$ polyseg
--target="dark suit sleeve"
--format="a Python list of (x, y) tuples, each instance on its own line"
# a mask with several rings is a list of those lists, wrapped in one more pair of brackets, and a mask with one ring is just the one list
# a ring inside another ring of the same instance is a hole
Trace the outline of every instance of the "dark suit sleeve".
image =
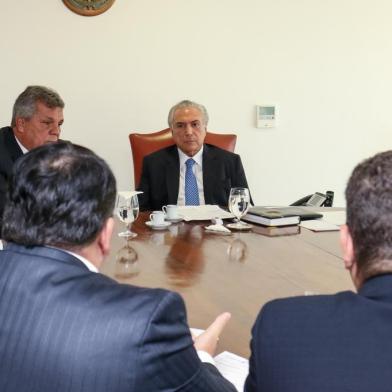
[(275, 300), (264, 305), (259, 314), (252, 329), (251, 349), (251, 353), (249, 361), (249, 373), (245, 383), (244, 392), (268, 392), (272, 390), (274, 384), (270, 384), (271, 379), (276, 381), (280, 370), (269, 362), (266, 362), (266, 358), (270, 358), (271, 351), (267, 348), (275, 336), (276, 326), (274, 322), (279, 318), (276, 312), (277, 307), (274, 305), (278, 302)]
[(0, 167), (0, 238), (1, 238), (2, 218), (3, 213), (6, 199), (6, 195), (8, 186), (8, 182), (4, 172), (3, 172)]
[[(183, 301), (179, 295), (171, 292), (166, 294), (159, 303), (148, 322), (141, 346), (139, 369), (136, 373), (140, 376), (140, 386), (143, 385), (142, 391), (181, 391), (214, 392), (235, 391), (234, 387), (230, 382), (223, 378), (215, 367), (209, 364), (205, 364), (200, 361), (193, 345), (186, 319), (185, 307)], [(147, 379), (147, 384), (143, 381)]]
[(258, 350), (257, 343), (257, 339), (256, 339), (258, 328), (258, 322), (260, 318), (260, 314), (257, 319), (255, 324), (252, 329), (251, 351), (251, 355), (249, 361), (249, 373), (245, 383), (244, 392), (254, 392), (258, 391), (257, 386), (258, 385), (257, 378), (257, 362), (256, 358)]
[[(247, 181), (244, 169), (242, 163), (241, 158), (239, 155), (235, 155), (235, 157), (234, 174), (232, 178), (232, 187), (244, 187), (249, 189), (249, 194), (250, 190)], [(252, 205), (254, 204), (252, 198), (250, 193), (250, 200), (250, 201)]]
[(138, 195), (139, 201), (139, 207), (141, 211), (150, 210), (151, 210), (150, 195), (149, 197), (150, 191), (149, 165), (148, 160), (146, 157), (143, 159), (142, 172), (140, 182), (138, 188), (137, 186), (137, 190), (143, 192), (143, 193)]
[(236, 187), (244, 187), (248, 188), (248, 185), (244, 170), (241, 159), (239, 155), (236, 155), (235, 168), (235, 174), (233, 178), (233, 183), (234, 183)]

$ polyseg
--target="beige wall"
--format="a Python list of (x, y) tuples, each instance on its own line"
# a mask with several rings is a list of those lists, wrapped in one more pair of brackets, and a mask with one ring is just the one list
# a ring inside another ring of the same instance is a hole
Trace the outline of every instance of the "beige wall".
[[(0, 8), (0, 70), (0, 125), (9, 125), (13, 100), (29, 84), (44, 84), (57, 89), (66, 101), (66, 119), (62, 137), (88, 146), (107, 159), (116, 174), (120, 188), (133, 187), (131, 156), (127, 137), (130, 130), (157, 130), (165, 127), (167, 111), (171, 105), (184, 98), (189, 98), (205, 104), (211, 114), (210, 130), (238, 132), (237, 152), (241, 154), (256, 204), (286, 204), (308, 193), (330, 189), (336, 191), (336, 205), (344, 205), (343, 190), (349, 173), (358, 161), (374, 153), (391, 147), (392, 123), (390, 114), (392, 70), (391, 22), (392, 4), (389, 0), (368, 1), (364, 0), (229, 0), (225, 1), (199, 0), (117, 0), (109, 12), (93, 18), (81, 17), (69, 11), (60, 0), (10, 1)], [(279, 106), (279, 127), (273, 130), (259, 130), (254, 127), (254, 104), (275, 103)]]

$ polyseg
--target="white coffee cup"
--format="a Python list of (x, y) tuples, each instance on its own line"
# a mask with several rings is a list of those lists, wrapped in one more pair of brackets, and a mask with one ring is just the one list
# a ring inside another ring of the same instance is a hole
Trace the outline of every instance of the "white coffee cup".
[(178, 211), (178, 206), (176, 205), (169, 205), (161, 207), (163, 211), (166, 215), (166, 218), (169, 219), (177, 219), (179, 218)]
[(153, 225), (160, 225), (164, 224), (165, 220), (165, 215), (163, 211), (153, 211), (150, 215), (150, 220)]

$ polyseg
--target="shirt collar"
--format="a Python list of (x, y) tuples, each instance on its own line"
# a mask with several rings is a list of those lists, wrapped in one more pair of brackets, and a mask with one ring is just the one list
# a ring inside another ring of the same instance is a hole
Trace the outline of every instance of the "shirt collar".
[(178, 148), (179, 158), (180, 163), (180, 167), (185, 164), (186, 161), (190, 158), (192, 158), (201, 168), (202, 166), (202, 161), (204, 145), (202, 145), (201, 149), (192, 157), (190, 157), (183, 152), (183, 151)]
[(92, 272), (97, 273), (99, 272), (96, 266), (93, 264), (88, 260), (82, 256), (78, 254), (68, 250), (55, 247), (47, 246), (61, 251), (62, 251), (71, 255), (75, 257), (79, 260)]
[(14, 137), (17, 143), (21, 149), (23, 154), (26, 154), (28, 151), (22, 144), (14, 134)]

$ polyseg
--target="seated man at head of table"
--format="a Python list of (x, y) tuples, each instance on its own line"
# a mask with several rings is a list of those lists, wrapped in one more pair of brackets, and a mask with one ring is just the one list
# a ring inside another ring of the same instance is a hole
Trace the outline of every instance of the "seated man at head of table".
[(240, 156), (217, 147), (204, 143), (208, 121), (208, 113), (204, 106), (188, 100), (184, 100), (171, 108), (168, 117), (168, 123), (171, 130), (175, 145), (160, 150), (149, 155), (144, 158), (141, 178), (138, 189), (144, 193), (139, 196), (141, 210), (156, 210), (167, 204), (192, 205), (214, 204), (223, 206), (227, 206), (231, 187), (248, 187)]
[(1, 229), (1, 217), (4, 206), (6, 190), (13, 166), (16, 160), (29, 150), (49, 142), (54, 142), (58, 140), (64, 119), (63, 114), (64, 103), (58, 93), (53, 90), (43, 86), (28, 86), (18, 97), (14, 104), (11, 125), (0, 129), (0, 231)]
[(161, 289), (149, 289), (119, 283), (99, 273), (98, 269), (108, 253), (114, 222), (112, 215), (116, 194), (115, 178), (107, 164), (88, 149), (62, 141), (35, 148), (16, 162), (9, 188), (9, 194), (4, 213), (3, 235), (7, 243), (0, 255), (0, 391), (80, 392), (201, 391), (235, 391), (234, 387), (222, 377), (213, 364), (200, 361), (211, 361), (220, 332), (230, 317), (228, 313), (221, 314), (207, 330), (193, 341), (187, 323), (184, 302), (178, 294)]
[(331, 295), (318, 295), (274, 300), (263, 307), (253, 328), (251, 348), (250, 373), (246, 383), (245, 391), (292, 392), (370, 392), (391, 391), (392, 377), (391, 365), (392, 351), (391, 333), (392, 329), (392, 150), (377, 155), (359, 164), (352, 173), (346, 189), (347, 213), (347, 224), (341, 227), (340, 235), (345, 267), (349, 272), (357, 292), (347, 291)]

